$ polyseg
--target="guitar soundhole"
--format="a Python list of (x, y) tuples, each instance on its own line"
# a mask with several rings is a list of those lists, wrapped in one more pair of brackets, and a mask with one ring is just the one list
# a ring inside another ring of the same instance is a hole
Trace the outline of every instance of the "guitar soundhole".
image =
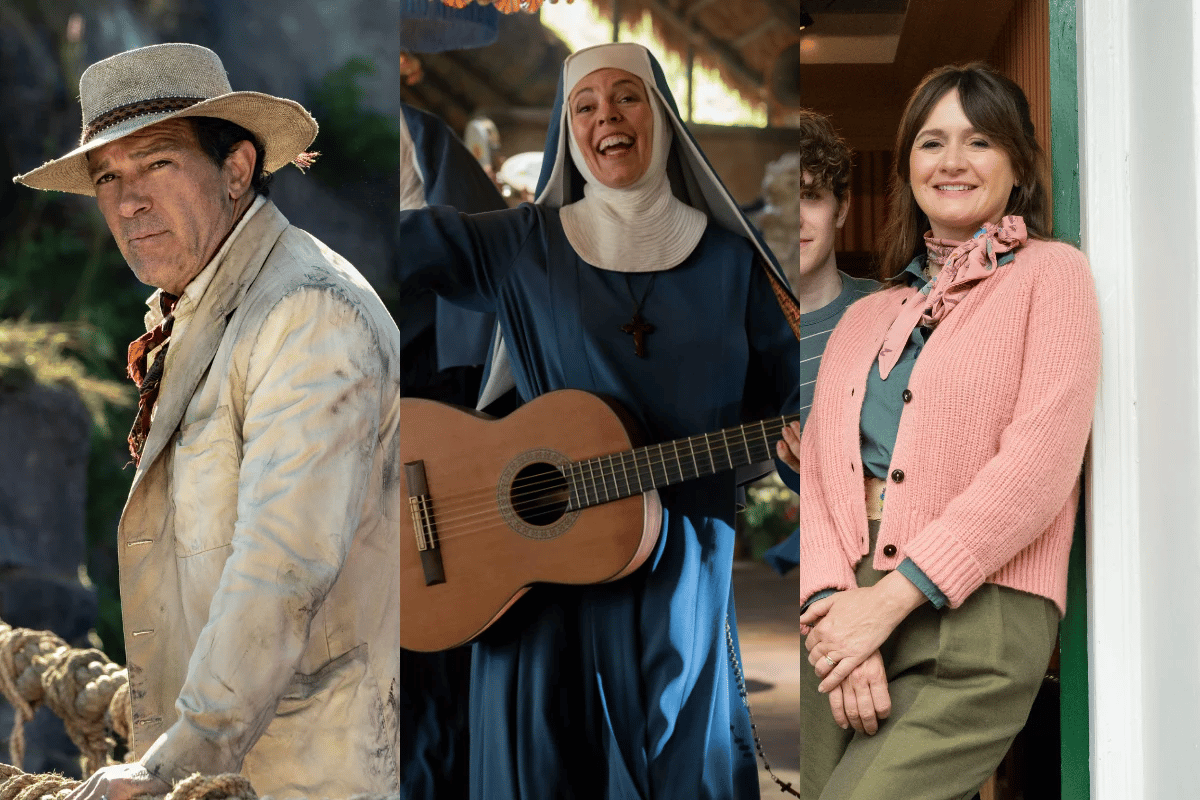
[(560, 520), (566, 512), (570, 496), (569, 488), (564, 474), (554, 465), (540, 462), (527, 464), (517, 472), (511, 484), (510, 499), (512, 509), (521, 520), (530, 525), (541, 527), (552, 525)]

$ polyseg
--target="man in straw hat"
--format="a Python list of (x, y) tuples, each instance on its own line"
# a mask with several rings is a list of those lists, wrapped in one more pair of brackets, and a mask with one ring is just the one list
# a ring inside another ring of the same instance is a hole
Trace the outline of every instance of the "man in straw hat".
[(84, 128), (79, 148), (14, 180), (34, 188), (92, 195), (136, 277), (159, 289), (149, 298), (148, 333), (130, 345), (130, 374), (138, 384), (141, 400), (129, 443), (137, 468), (118, 532), (122, 598), (133, 720), (132, 763), (103, 768), (70, 797), (121, 800), (139, 794), (160, 794), (189, 774), (243, 773), (261, 795), (327, 797), (398, 791), (399, 592), (397, 579), (399, 492), (397, 487), (399, 335), (384, 306), (355, 268), (287, 220), (266, 197), (268, 173), (296, 160), (305, 165), (318, 125), (299, 104), (266, 94), (232, 91), (217, 54), (193, 44), (163, 44), (127, 51), (92, 65), (79, 81)]

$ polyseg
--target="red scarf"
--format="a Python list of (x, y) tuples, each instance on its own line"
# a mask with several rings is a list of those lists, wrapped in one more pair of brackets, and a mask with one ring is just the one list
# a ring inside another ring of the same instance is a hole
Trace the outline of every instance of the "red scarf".
[[(151, 415), (158, 395), (174, 319), (173, 312), (180, 297), (161, 291), (159, 301), (164, 318), (160, 324), (132, 342), (128, 349), (128, 375), (138, 387), (139, 397), (137, 413), (128, 438), (130, 451), (135, 467), (140, 463), (140, 459), (151, 425)], [(159, 348), (153, 363), (147, 368), (148, 354)]]

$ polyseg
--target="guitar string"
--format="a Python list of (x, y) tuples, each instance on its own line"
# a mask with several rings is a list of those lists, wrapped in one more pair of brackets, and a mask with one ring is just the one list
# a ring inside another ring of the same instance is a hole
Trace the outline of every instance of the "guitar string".
[[(626, 456), (633, 456), (635, 469), (641, 466), (637, 454), (643, 452), (647, 454), (646, 466), (651, 469), (656, 465), (649, 451), (659, 448), (659, 465), (665, 465), (668, 460), (682, 461), (685, 457), (678, 454), (679, 447), (686, 445), (692, 452), (691, 458), (695, 458), (694, 441), (702, 448), (700, 454), (718, 452), (710, 441), (722, 436), (721, 452), (731, 452), (744, 446), (740, 443), (728, 444), (729, 437), (747, 437), (742, 431), (757, 427), (763, 429), (752, 434), (756, 440), (765, 436), (776, 436), (789, 422), (800, 419), (798, 413), (729, 428), (712, 433), (699, 435), (614, 453), (575, 460), (565, 466), (576, 466), (621, 456), (623, 470)], [(438, 494), (440, 505), (463, 498), (474, 498), (494, 490), (494, 487), (480, 487)], [(676, 457), (671, 459), (662, 451), (670, 445), (676, 452)], [(551, 475), (545, 482), (553, 482), (558, 479)], [(551, 465), (560, 469), (562, 465)], [(698, 443), (703, 439), (705, 444)]]
[[(502, 518), (497, 521), (495, 502), (487, 502), (485, 511), (464, 514), (460, 513), (447, 513), (442, 509), (433, 508), (427, 509), (431, 519), (436, 528), (439, 540), (452, 538), (478, 531), (489, 530), (493, 527), (507, 527)], [(538, 497), (521, 504), (513, 503), (514, 511), (528, 512), (563, 506), (561, 499), (540, 502)], [(495, 524), (484, 527), (475, 526), (470, 520), (480, 517), (490, 518)], [(466, 533), (455, 533), (464, 527), (471, 527)], [(626, 496), (633, 497), (643, 492), (638, 492)], [(580, 506), (570, 510), (579, 510)]]
[[(480, 496), (486, 493), (487, 497), (480, 502), (464, 502), (451, 506), (440, 504), (430, 510), (436, 524), (440, 521), (442, 525), (468, 522), (474, 518), (494, 515), (496, 511), (495, 488), (481, 490)], [(617, 472), (613, 471), (610, 476), (614, 480), (604, 487), (593, 479), (586, 492), (580, 493), (569, 486), (571, 478), (560, 475), (555, 479), (539, 482), (543, 485), (555, 484), (567, 493), (568, 501), (582, 499), (587, 505), (576, 504), (570, 510), (574, 510), (622, 498)], [(565, 506), (560, 492), (558, 497), (547, 497), (544, 491), (529, 489), (513, 493), (509, 502), (516, 512), (527, 512)], [(769, 444), (751, 445), (762, 456), (746, 463), (769, 459), (771, 449)], [(634, 496), (650, 488), (658, 488), (653, 481), (654, 475), (652, 471), (650, 484), (647, 488), (640, 484), (638, 491), (630, 491), (623, 496)], [(698, 478), (701, 474), (687, 475), (681, 472), (683, 481)], [(626, 480), (626, 490), (632, 490), (634, 482)], [(713, 472), (726, 471), (731, 467), (721, 467)], [(665, 469), (661, 473), (664, 478), (671, 478)], [(593, 496), (597, 502), (590, 502)], [(607, 489), (612, 486), (612, 493)]]
[[(733, 455), (740, 461), (748, 451), (754, 450), (746, 464), (769, 458), (772, 441), (750, 441), (730, 447), (711, 448), (705, 453), (707, 464), (701, 464), (698, 456), (690, 466), (685, 462), (693, 456), (677, 454), (674, 458), (661, 454), (657, 457), (611, 460), (604, 456), (566, 464), (567, 471), (558, 468), (544, 478), (526, 483), (510, 495), (515, 504), (527, 497), (540, 497), (545, 490), (557, 486), (574, 494), (584, 495), (584, 499), (611, 495), (610, 488), (619, 494), (622, 484), (631, 489), (636, 485), (653, 484), (658, 475), (672, 483), (692, 479), (739, 466)], [(439, 497), (438, 508), (443, 512), (493, 506), (497, 486), (487, 486), (456, 494), (458, 503)], [(672, 480), (673, 474), (679, 476), (678, 481)]]
[[(669, 478), (668, 465), (676, 465), (675, 472), (682, 472), (688, 459), (694, 460), (693, 469), (699, 464), (699, 456), (706, 456), (714, 471), (721, 471), (732, 467), (716, 467), (716, 461), (722, 457), (732, 465), (732, 454), (754, 447), (765, 447), (770, 450), (789, 418), (783, 417), (761, 423), (764, 431), (753, 434), (751, 438), (738, 434), (745, 441), (730, 443), (727, 439), (717, 446), (710, 442), (697, 448), (692, 446), (692, 441), (704, 437), (696, 437), (578, 460), (565, 465), (550, 465), (555, 469), (546, 478), (523, 485), (523, 490), (512, 495), (513, 499), (529, 494), (537, 494), (547, 486), (576, 478), (587, 483), (597, 496), (605, 490), (606, 479), (612, 479), (612, 485), (616, 486), (618, 481), (625, 480), (631, 486), (628, 476), (631, 468), (636, 471), (648, 470), (652, 478), (657, 467)], [(446, 493), (430, 492), (438, 495), (438, 507), (443, 510), (457, 510), (467, 505), (490, 506), (498, 486), (490, 485)], [(595, 464), (595, 472), (573, 476), (563, 469), (582, 468), (590, 464)], [(687, 442), (689, 455), (681, 454), (679, 441)], [(673, 456), (668, 456), (664, 448), (672, 444)], [(723, 431), (706, 435), (711, 439), (721, 435)], [(657, 456), (650, 452), (655, 447), (660, 451)], [(638, 454), (645, 454), (644, 460)]]
[[(497, 517), (495, 504), (491, 503), (486, 511), (466, 514), (447, 514), (431, 508), (428, 512), (440, 541), (491, 529), (508, 527), (502, 517)], [(519, 517), (535, 514), (544, 509), (563, 508), (562, 500), (543, 500), (539, 498), (522, 503), (514, 504), (513, 509)], [(610, 501), (635, 497), (645, 492), (636, 492), (624, 497), (609, 497)], [(534, 527), (544, 527), (533, 523), (527, 523)], [(574, 507), (570, 511), (579, 511), (580, 507)], [(481, 518), (482, 524), (473, 521)]]
[[(571, 463), (571, 468), (596, 461), (596, 471), (589, 474), (568, 474), (557, 469), (544, 479), (526, 484), (511, 496), (514, 507), (526, 498), (540, 499), (545, 488), (557, 484), (574, 496), (578, 495), (575, 484), (576, 478), (584, 483), (583, 499), (587, 501), (591, 497), (609, 496), (608, 485), (618, 492), (622, 480), (631, 489), (633, 482), (629, 477), (629, 465), (637, 472), (644, 468), (653, 482), (658, 467), (663, 477), (670, 478), (669, 463), (673, 463), (684, 481), (701, 475), (684, 476), (686, 457), (676, 454), (673, 459), (661, 451), (656, 459), (649, 451), (644, 462), (635, 455), (633, 464), (610, 462), (607, 467), (602, 462), (608, 456), (601, 456)], [(494, 508), (497, 487), (487, 486), (444, 496), (458, 498), (458, 503), (440, 497), (437, 503), (437, 513), (447, 518), (461, 512), (476, 509), (485, 509), (479, 513), (490, 513)], [(769, 458), (773, 443), (773, 435), (780, 431), (773, 432), (738, 443), (709, 447), (707, 452), (709, 463), (721, 471), (737, 466), (733, 461), (733, 454), (745, 451), (752, 464), (757, 458), (749, 452), (750, 448), (765, 450), (764, 459)], [(716, 467), (716, 463), (722, 456), (730, 463), (730, 467)], [(552, 500), (545, 505), (552, 506), (558, 504), (560, 500)]]

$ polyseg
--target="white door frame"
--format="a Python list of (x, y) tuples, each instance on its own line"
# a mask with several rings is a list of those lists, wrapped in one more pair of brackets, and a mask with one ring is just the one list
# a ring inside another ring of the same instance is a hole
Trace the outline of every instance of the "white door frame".
[(1104, 328), (1104, 356), (1089, 465), (1088, 578), (1091, 800), (1158, 800), (1170, 797), (1197, 797), (1196, 772), (1200, 756), (1200, 529), (1196, 509), (1200, 488), (1200, 148), (1200, 0), (1077, 0), (1080, 120), (1081, 234), (1095, 276)]

